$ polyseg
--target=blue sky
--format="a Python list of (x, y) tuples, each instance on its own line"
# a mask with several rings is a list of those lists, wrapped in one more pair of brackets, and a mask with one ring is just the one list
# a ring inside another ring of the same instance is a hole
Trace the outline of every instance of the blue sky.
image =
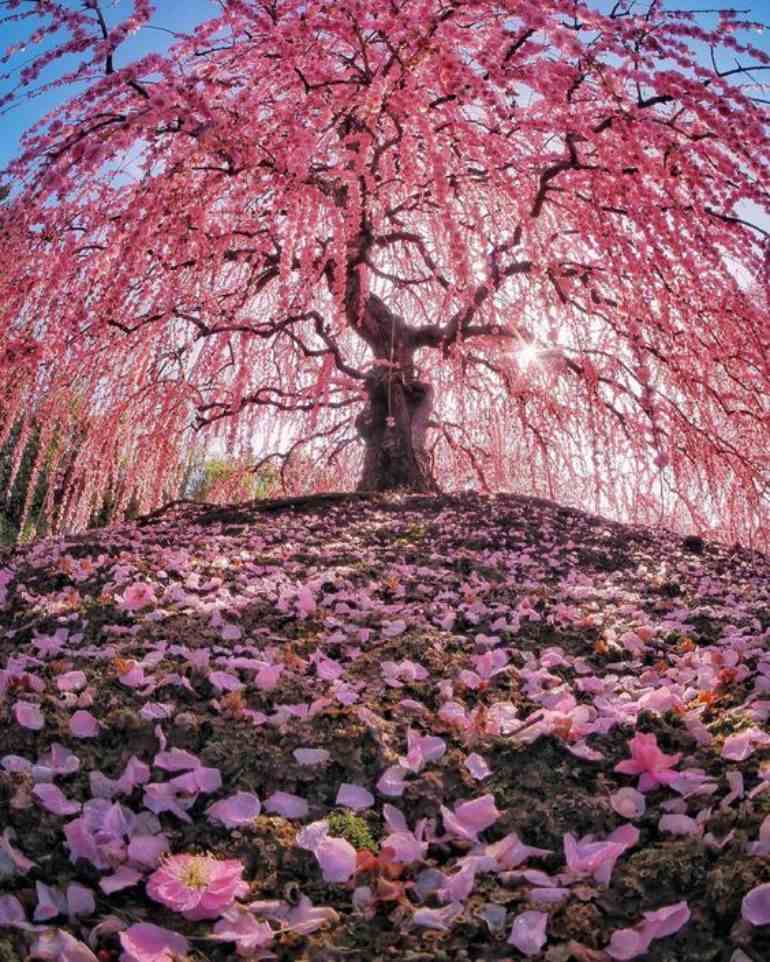
[[(217, 14), (221, 9), (216, 0), (155, 0), (157, 12), (152, 22), (153, 26), (141, 30), (121, 47), (117, 57), (118, 64), (128, 62), (148, 52), (166, 50), (175, 39), (170, 32), (187, 33), (203, 20)], [(27, 128), (74, 93), (73, 87), (69, 87), (47, 92), (30, 100), (25, 99), (0, 116), (0, 172), (18, 152), (20, 137)], [(22, 26), (0, 22), (0, 51), (25, 38), (31, 30), (30, 22)], [(747, 19), (770, 22), (769, 0), (745, 0), (736, 4), (737, 8), (746, 12)], [(29, 58), (29, 51), (15, 56), (10, 64), (0, 67), (0, 71), (12, 70), (10, 79), (0, 76), (0, 97), (4, 94), (15, 80), (16, 73)], [(121, 19), (131, 11), (131, 0), (104, 0), (103, 8), (111, 21)], [(712, 7), (712, 0), (670, 0), (669, 6), (678, 9), (700, 9)], [(762, 34), (753, 33), (744, 39), (770, 53), (770, 28)], [(44, 78), (53, 80), (64, 68), (66, 62), (59, 60)], [(0, 18), (5, 12), (4, 3), (0, 0)]]

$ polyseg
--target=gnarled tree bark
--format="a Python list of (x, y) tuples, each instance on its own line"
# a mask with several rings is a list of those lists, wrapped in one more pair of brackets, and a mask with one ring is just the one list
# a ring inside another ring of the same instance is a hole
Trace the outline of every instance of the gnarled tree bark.
[(433, 387), (418, 378), (414, 364), (414, 354), (420, 345), (415, 332), (376, 295), (369, 293), (361, 312), (353, 311), (353, 304), (357, 303), (357, 290), (349, 291), (350, 316), (355, 318), (354, 330), (369, 344), (376, 362), (365, 380), (367, 398), (364, 409), (356, 420), (356, 427), (365, 444), (364, 464), (357, 490), (381, 491), (399, 489), (427, 492), (440, 490), (433, 475), (431, 460), (426, 448), (426, 435), (433, 402)]

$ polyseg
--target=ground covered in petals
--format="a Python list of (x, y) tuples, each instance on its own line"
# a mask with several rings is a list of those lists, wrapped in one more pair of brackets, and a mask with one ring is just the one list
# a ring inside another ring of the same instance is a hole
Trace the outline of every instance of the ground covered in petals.
[(616, 524), (535, 498), (465, 496), (324, 496), (227, 508), (181, 503), (131, 525), (42, 541), (0, 557), (0, 960), (49, 959), (67, 962), (170, 962), (174, 959), (382, 960), (476, 960), (758, 962), (770, 955), (770, 560), (747, 550)]

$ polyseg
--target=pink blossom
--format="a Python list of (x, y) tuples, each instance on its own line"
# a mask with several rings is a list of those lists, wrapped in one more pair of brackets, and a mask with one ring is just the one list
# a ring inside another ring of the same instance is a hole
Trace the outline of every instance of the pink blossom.
[(221, 860), (205, 855), (180, 854), (168, 857), (147, 881), (146, 891), (151, 898), (180, 913), (187, 919), (193, 921), (202, 919), (217, 918), (234, 900), (247, 894), (248, 886), (241, 878), (243, 866), (239, 860)]
[(661, 784), (667, 785), (676, 777), (678, 773), (671, 771), (673, 765), (677, 764), (681, 758), (681, 752), (674, 755), (666, 755), (658, 748), (656, 735), (639, 732), (628, 742), (631, 753), (631, 759), (622, 761), (615, 766), (615, 771), (627, 774), (640, 774), (638, 789), (643, 792), (649, 791)]
[(548, 913), (536, 911), (525, 911), (518, 915), (514, 920), (508, 943), (513, 945), (526, 956), (534, 955), (540, 952), (547, 940), (545, 932), (548, 919)]
[(137, 581), (128, 586), (124, 589), (121, 601), (122, 607), (131, 611), (135, 611), (158, 603), (155, 595), (153, 586), (147, 582)]
[(189, 942), (181, 935), (150, 923), (137, 923), (119, 934), (123, 951), (119, 962), (173, 962), (186, 956), (189, 950)]

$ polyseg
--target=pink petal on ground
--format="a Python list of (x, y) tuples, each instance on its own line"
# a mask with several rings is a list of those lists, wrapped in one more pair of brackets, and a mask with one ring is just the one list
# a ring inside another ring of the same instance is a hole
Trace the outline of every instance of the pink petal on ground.
[(663, 832), (668, 832), (675, 835), (684, 835), (699, 834), (703, 828), (692, 818), (684, 814), (666, 814), (661, 817), (658, 823), (659, 830)]
[(37, 731), (42, 729), (45, 724), (45, 720), (43, 716), (39, 704), (26, 702), (18, 701), (14, 704), (13, 713), (17, 722), (20, 726), (29, 730)]
[(14, 835), (13, 830), (7, 827), (0, 838), (0, 852), (4, 853), (15, 867), (16, 871), (22, 874), (26, 874), (37, 864), (28, 858), (11, 844), (11, 839)]
[(724, 759), (732, 761), (742, 761), (748, 758), (754, 752), (754, 734), (753, 730), (748, 730), (731, 735), (726, 738), (723, 745), (721, 756)]
[(472, 753), (466, 759), (465, 766), (473, 778), (480, 781), (490, 776), (493, 772), (484, 758), (480, 755), (476, 753)]
[(172, 748), (168, 751), (162, 750), (157, 753), (153, 760), (153, 765), (168, 771), (182, 771), (193, 770), (201, 767), (201, 762), (198, 757), (184, 750), (177, 748)]
[(110, 876), (105, 876), (100, 880), (99, 885), (103, 892), (108, 895), (132, 886), (141, 880), (143, 876), (141, 872), (127, 866), (122, 866)]
[(26, 917), (25, 912), (20, 902), (15, 896), (9, 895), (0, 895), (0, 928), (6, 926), (10, 927), (20, 923), (26, 925)]
[(306, 800), (293, 794), (280, 791), (276, 791), (264, 803), (265, 811), (273, 814), (277, 814), (285, 818), (295, 818), (299, 819), (307, 816), (309, 810), (309, 806)]
[(298, 904), (289, 911), (285, 919), (285, 924), (290, 930), (303, 934), (309, 934), (315, 931), (325, 924), (333, 924), (339, 921), (339, 915), (329, 906), (314, 906), (307, 896), (301, 895)]
[(131, 926), (119, 935), (120, 941), (124, 951), (119, 962), (171, 962), (175, 959), (185, 957), (189, 950), (189, 942), (182, 935), (149, 923), (140, 923)]
[(374, 796), (367, 790), (361, 786), (348, 783), (342, 783), (337, 793), (336, 802), (337, 805), (349, 808), (355, 811), (361, 811), (371, 807), (374, 803)]
[(258, 797), (252, 793), (244, 792), (239, 792), (229, 797), (221, 800), (206, 809), (209, 820), (213, 819), (220, 822), (227, 828), (234, 828), (251, 823), (260, 814), (261, 805)]
[(762, 926), (770, 924), (770, 883), (765, 883), (754, 888), (746, 894), (742, 901), (741, 910), (741, 917), (754, 926)]
[(400, 797), (403, 793), (405, 786), (405, 776), (408, 772), (399, 765), (394, 765), (387, 768), (383, 773), (377, 783), (377, 789), (380, 794), (390, 797)]
[(41, 783), (33, 787), (32, 794), (47, 811), (57, 815), (70, 815), (81, 811), (81, 803), (68, 800), (61, 790), (55, 785), (51, 783)]
[(35, 882), (37, 903), (33, 916), (33, 920), (37, 922), (43, 921), (47, 921), (61, 914), (65, 907), (65, 903), (63, 898), (58, 891), (40, 882)]
[(136, 835), (131, 838), (127, 851), (128, 856), (131, 861), (140, 866), (153, 869), (157, 867), (162, 857), (169, 849), (168, 840), (164, 834), (157, 835)]
[(236, 943), (238, 955), (251, 956), (255, 950), (263, 948), (272, 942), (274, 933), (269, 923), (257, 921), (251, 911), (244, 907), (236, 904), (225, 910), (221, 920), (215, 924), (212, 939)]
[(321, 868), (325, 882), (343, 883), (348, 881), (355, 871), (357, 858), (356, 851), (348, 841), (342, 838), (326, 836), (315, 848), (315, 854)]
[(73, 918), (80, 916), (85, 916), (92, 915), (95, 911), (95, 901), (92, 891), (88, 888), (78, 883), (72, 883), (67, 886), (66, 893), (66, 902), (68, 915)]
[(633, 959), (646, 952), (651, 940), (638, 930), (629, 928), (614, 931), (610, 942), (605, 951), (611, 958), (623, 962)]
[(390, 861), (406, 864), (422, 860), (427, 850), (427, 843), (420, 841), (411, 831), (394, 832), (382, 841), (382, 850), (388, 849)]
[(329, 752), (323, 749), (299, 748), (292, 753), (297, 762), (301, 765), (310, 766), (326, 764), (331, 757)]
[(63, 692), (70, 691), (77, 692), (86, 687), (87, 681), (85, 673), (78, 670), (74, 670), (59, 675), (56, 680), (56, 684), (58, 689)]
[(652, 911), (644, 912), (644, 931), (654, 939), (663, 938), (674, 934), (687, 923), (690, 917), (690, 911), (686, 900)]
[(610, 802), (612, 807), (615, 812), (625, 818), (634, 819), (641, 817), (644, 813), (646, 809), (646, 803), (645, 796), (640, 792), (635, 789), (629, 787), (625, 787), (610, 795)]
[(208, 680), (215, 689), (220, 692), (234, 692), (243, 690), (244, 686), (238, 677), (230, 673), (222, 671), (211, 671), (208, 675)]
[(97, 962), (97, 958), (84, 942), (80, 941), (67, 932), (61, 929), (47, 929), (39, 937), (33, 945), (30, 951), (30, 958), (46, 960), (46, 962)]
[(548, 919), (548, 913), (529, 910), (519, 914), (514, 920), (508, 943), (513, 945), (525, 955), (534, 955), (540, 951), (547, 940), (545, 932)]
[(438, 909), (422, 908), (415, 911), (413, 917), (413, 923), (418, 926), (444, 931), (448, 931), (451, 925), (457, 917), (463, 913), (463, 908), (462, 904), (455, 902)]
[(476, 841), (478, 833), (489, 827), (502, 815), (496, 808), (493, 794), (488, 794), (475, 799), (455, 805), (454, 812), (450, 812), (446, 807), (441, 806), (441, 813), (443, 817), (445, 828), (451, 833), (461, 838)]
[(463, 902), (472, 892), (475, 882), (476, 871), (472, 864), (467, 863), (458, 871), (449, 876), (445, 876), (445, 881), (439, 892), (441, 900), (447, 902)]
[(90, 738), (98, 736), (100, 728), (99, 722), (91, 713), (85, 710), (79, 710), (72, 715), (69, 725), (71, 733), (75, 738)]
[(200, 792), (209, 794), (218, 790), (222, 784), (221, 774), (218, 768), (200, 767), (192, 771), (174, 777), (167, 783), (180, 793), (188, 795), (195, 795)]

